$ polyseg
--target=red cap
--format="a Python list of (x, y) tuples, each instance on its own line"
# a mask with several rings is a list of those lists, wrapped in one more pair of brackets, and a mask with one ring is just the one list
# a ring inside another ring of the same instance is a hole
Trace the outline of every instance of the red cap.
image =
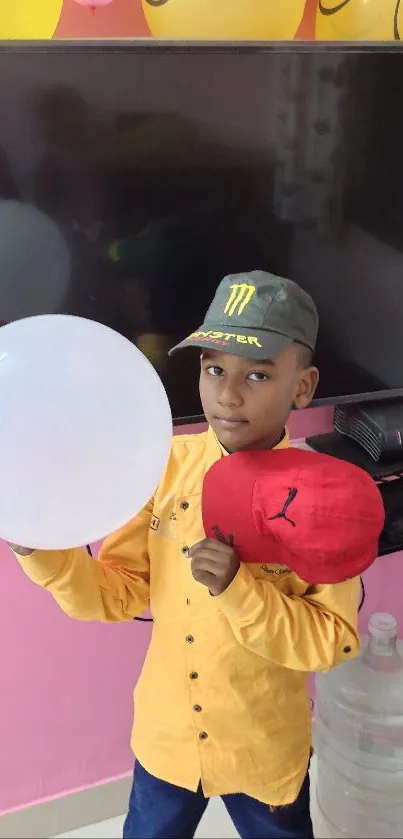
[(306, 582), (313, 584), (332, 584), (358, 576), (373, 563), (378, 554), (378, 540), (384, 524), (384, 509), (381, 495), (372, 478), (357, 466), (329, 456), (304, 450), (290, 448), (270, 451), (250, 451), (236, 453), (223, 457), (212, 466), (204, 478), (202, 502), (203, 522), (206, 536), (233, 544), (240, 561), (248, 563), (273, 563), (287, 566)]

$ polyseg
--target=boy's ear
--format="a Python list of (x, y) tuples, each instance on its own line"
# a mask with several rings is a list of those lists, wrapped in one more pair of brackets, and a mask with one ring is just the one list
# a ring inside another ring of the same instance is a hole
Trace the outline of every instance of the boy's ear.
[(316, 390), (319, 380), (319, 372), (317, 368), (313, 366), (301, 371), (299, 377), (297, 393), (294, 400), (293, 408), (297, 410), (301, 410), (308, 407), (312, 400)]

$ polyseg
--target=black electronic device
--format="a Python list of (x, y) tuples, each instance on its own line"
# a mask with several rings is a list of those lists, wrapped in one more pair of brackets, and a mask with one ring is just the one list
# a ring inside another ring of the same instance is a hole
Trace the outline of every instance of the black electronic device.
[(403, 477), (382, 481), (379, 486), (383, 499), (385, 510), (385, 525), (380, 538), (379, 547), (379, 556), (399, 551), (403, 549)]
[(335, 430), (351, 439), (365, 450), (368, 455), (376, 462), (403, 460), (403, 400), (394, 400), (387, 402), (383, 401), (379, 402), (337, 406), (335, 411), (334, 420)]
[[(322, 374), (314, 405), (403, 397), (403, 169), (401, 165), (403, 122), (397, 105), (403, 98), (401, 56), (395, 45), (349, 45), (288, 44), (244, 45), (59, 42), (15, 44), (0, 44), (0, 76), (8, 82), (0, 86), (0, 199), (33, 203), (57, 222), (70, 248), (73, 268), (70, 285), (60, 310), (100, 320), (122, 332), (148, 354), (165, 383), (176, 422), (200, 419), (197, 352), (182, 353), (167, 362), (166, 349), (200, 325), (217, 283), (224, 274), (259, 268), (292, 277), (311, 293), (318, 304), (321, 326), (316, 360)], [(2, 312), (0, 293), (0, 322), (8, 319)]]
[(403, 469), (403, 400), (394, 400), (336, 406), (334, 417), (335, 431), (331, 434), (314, 436), (307, 440), (311, 448), (355, 462), (374, 475), (387, 475)]

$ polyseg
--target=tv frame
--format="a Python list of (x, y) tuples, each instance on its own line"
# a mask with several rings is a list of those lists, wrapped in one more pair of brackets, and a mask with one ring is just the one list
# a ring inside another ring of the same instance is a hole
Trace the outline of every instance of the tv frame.
[[(139, 53), (150, 53), (161, 50), (170, 53), (192, 52), (197, 54), (205, 52), (238, 54), (259, 52), (289, 54), (327, 53), (360, 54), (388, 54), (403, 53), (403, 45), (396, 41), (386, 42), (350, 42), (294, 41), (235, 41), (163, 40), (151, 38), (86, 40), (72, 39), (37, 41), (8, 41), (0, 40), (0, 53), (14, 52), (34, 53), (43, 53), (56, 51), (75, 52), (110, 52), (135, 51)], [(348, 394), (332, 397), (314, 398), (310, 408), (403, 398), (403, 387), (383, 390)], [(174, 425), (205, 423), (204, 415), (192, 415), (174, 418)]]

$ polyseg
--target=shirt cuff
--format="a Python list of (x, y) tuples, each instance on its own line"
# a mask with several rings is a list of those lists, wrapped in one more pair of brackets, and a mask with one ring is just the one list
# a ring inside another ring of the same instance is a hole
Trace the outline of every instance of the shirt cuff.
[(67, 566), (69, 559), (69, 552), (55, 552), (35, 550), (32, 554), (26, 556), (18, 554), (14, 551), (16, 558), (27, 576), (34, 582), (44, 586), (51, 580), (60, 575), (61, 571)]
[(241, 623), (249, 623), (255, 620), (261, 614), (262, 608), (267, 608), (267, 598), (264, 600), (257, 582), (245, 564), (241, 564), (236, 576), (224, 592), (216, 597), (220, 610), (228, 619)]

